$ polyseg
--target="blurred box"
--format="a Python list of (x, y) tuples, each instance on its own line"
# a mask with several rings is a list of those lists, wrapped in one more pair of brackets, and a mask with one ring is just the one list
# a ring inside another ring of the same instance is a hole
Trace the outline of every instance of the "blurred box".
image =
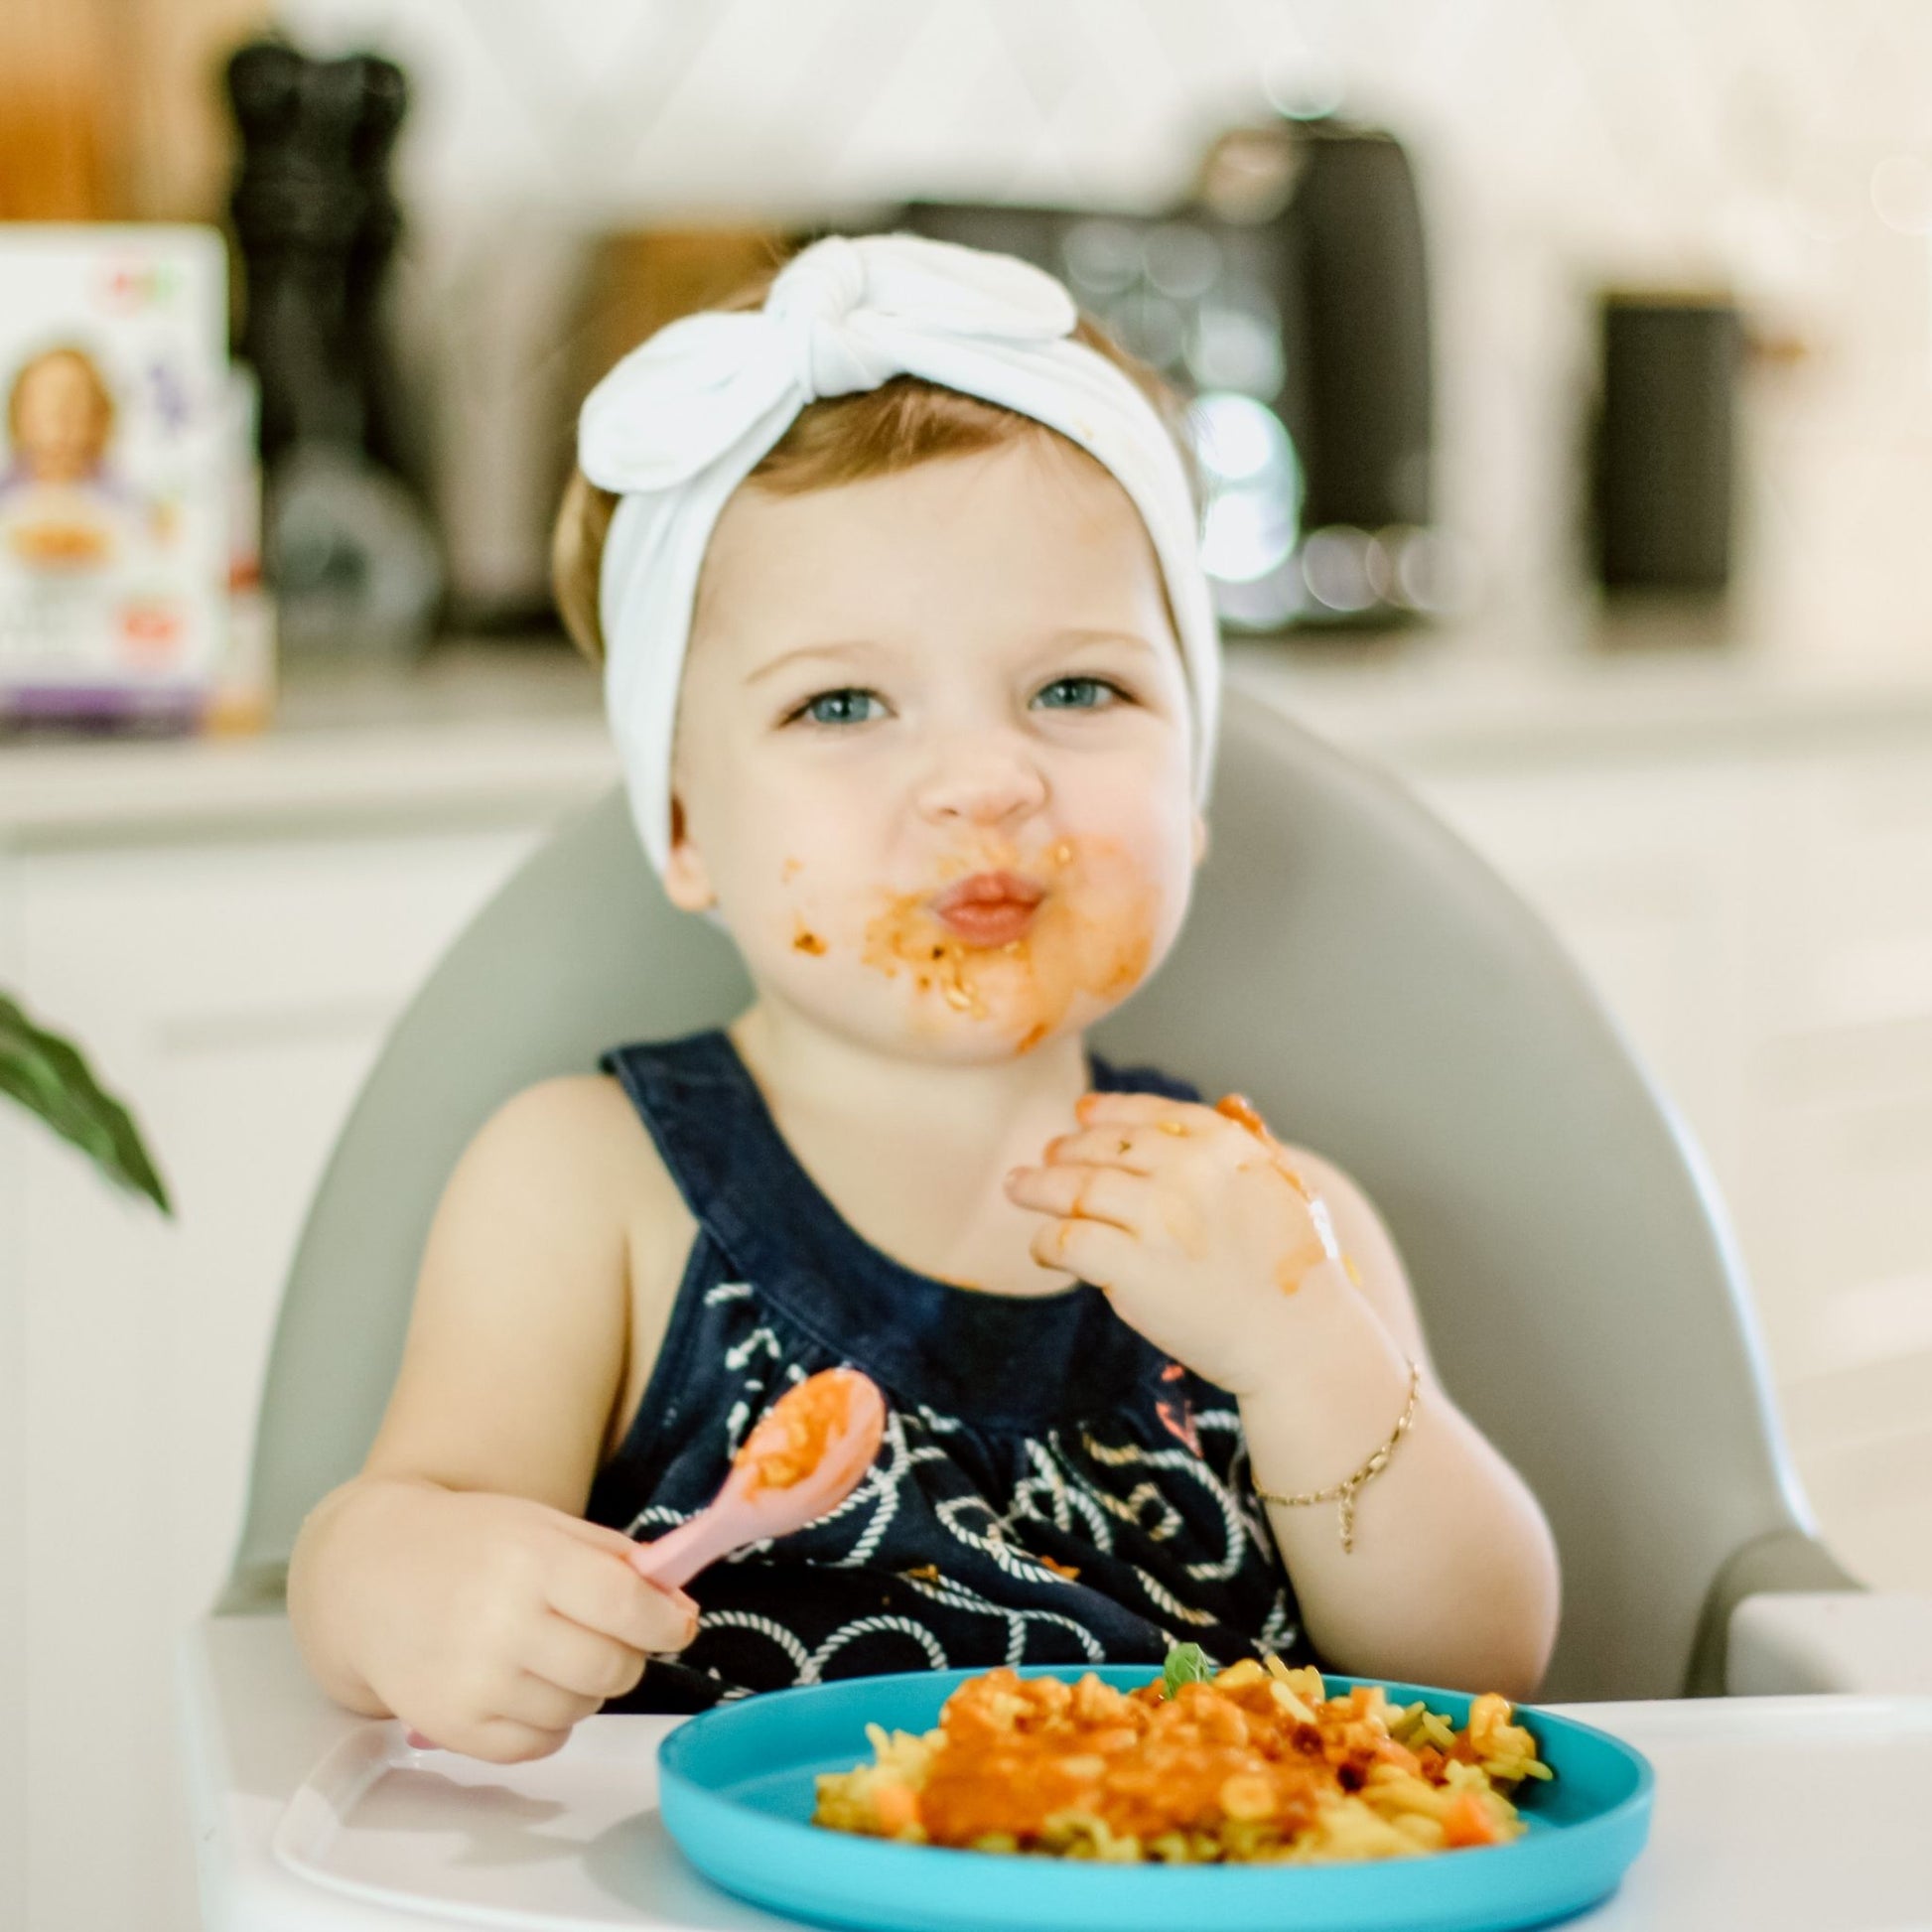
[(226, 256), (218, 229), (187, 225), (69, 225), (0, 224), (0, 720), (186, 727), (200, 722), (221, 663), (230, 577), (233, 402), (227, 360)]

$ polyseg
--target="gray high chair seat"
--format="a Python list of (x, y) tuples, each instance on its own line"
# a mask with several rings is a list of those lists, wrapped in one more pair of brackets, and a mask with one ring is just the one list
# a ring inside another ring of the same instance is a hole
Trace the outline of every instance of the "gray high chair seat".
[[(1230, 691), (1205, 863), (1178, 946), (1154, 979), (1091, 1035), (1109, 1059), (1158, 1063), (1213, 1093), (1246, 1091), (1281, 1133), (1340, 1162), (1381, 1208), (1407, 1260), (1442, 1382), (1534, 1487), (1559, 1541), (1565, 1586), (1561, 1635), (1543, 1695), (1553, 1701), (1722, 1691), (1732, 1606), (1753, 1592), (1857, 1590), (1815, 1539), (1781, 1444), (1739, 1262), (1698, 1159), (1593, 994), (1537, 916), (1403, 787), (1235, 689)], [(462, 935), (396, 1028), (339, 1140), (292, 1267), (267, 1374), (246, 1521), (219, 1613), (280, 1610), (289, 1552), (306, 1512), (363, 1461), (399, 1362), (419, 1255), (435, 1202), (464, 1146), (496, 1104), (535, 1079), (589, 1068), (609, 1044), (724, 1024), (752, 997), (734, 948), (711, 924), (671, 908), (642, 858), (619, 794), (561, 828)], [(1765, 1681), (1748, 1688), (1831, 1689), (1829, 1682)]]

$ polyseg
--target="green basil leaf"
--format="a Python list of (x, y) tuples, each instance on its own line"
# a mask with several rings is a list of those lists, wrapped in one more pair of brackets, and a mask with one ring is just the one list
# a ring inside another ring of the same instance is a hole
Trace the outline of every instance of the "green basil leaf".
[(1167, 1698), (1172, 1699), (1183, 1683), (1208, 1681), (1214, 1674), (1214, 1667), (1199, 1644), (1186, 1643), (1172, 1646), (1167, 1657), (1164, 1675), (1164, 1690)]

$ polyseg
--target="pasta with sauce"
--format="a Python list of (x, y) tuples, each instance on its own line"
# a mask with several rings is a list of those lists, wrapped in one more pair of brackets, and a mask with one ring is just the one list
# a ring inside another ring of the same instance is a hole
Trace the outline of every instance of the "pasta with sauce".
[(969, 1680), (946, 1700), (938, 1727), (922, 1735), (867, 1726), (876, 1761), (820, 1777), (814, 1823), (834, 1830), (950, 1848), (1134, 1863), (1311, 1863), (1372, 1860), (1506, 1843), (1525, 1830), (1511, 1796), (1525, 1778), (1549, 1778), (1532, 1738), (1500, 1695), (1477, 1696), (1460, 1730), (1423, 1703), (1392, 1708), (1378, 1685), (1330, 1698), (1318, 1670), (1290, 1670), (1273, 1656), (1241, 1662), (1197, 1682), (1158, 1681), (1125, 1693), (1088, 1674), (1075, 1683), (1000, 1670)]

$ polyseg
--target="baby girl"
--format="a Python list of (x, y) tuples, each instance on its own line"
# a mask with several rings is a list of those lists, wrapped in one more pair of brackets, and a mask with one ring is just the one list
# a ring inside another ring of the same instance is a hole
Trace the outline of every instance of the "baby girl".
[[(1180, 1076), (1103, 1060), (1082, 1035), (1158, 970), (1181, 928), (1207, 832), (1220, 668), (1176, 400), (1031, 265), (905, 234), (820, 240), (725, 308), (677, 321), (626, 356), (588, 399), (556, 543), (559, 600), (578, 642), (601, 659), (638, 837), (672, 903), (729, 931), (756, 995), (726, 1028), (614, 1047), (595, 1071), (528, 1088), (483, 1124), (452, 1176), (428, 1237), (402, 1369), (365, 1468), (314, 1510), (293, 1553), (288, 1597), (298, 1643), (321, 1686), (355, 1711), (398, 1717), (443, 1746), (505, 1762), (546, 1754), (596, 1710), (689, 1710), (768, 1688), (908, 1668), (1160, 1661), (1172, 1641), (1520, 1697), (1538, 1682), (1554, 1638), (1558, 1590), (1552, 1539), (1532, 1495), (1434, 1380), (1402, 1260), (1362, 1190), (1315, 1152), (1281, 1146), (1237, 1096), (1212, 1106)], [(787, 1386), (839, 1363), (863, 1369), (887, 1397), (885, 1443), (859, 1489), (827, 1518), (663, 1590), (625, 1557), (708, 1502), (749, 1429)]]

